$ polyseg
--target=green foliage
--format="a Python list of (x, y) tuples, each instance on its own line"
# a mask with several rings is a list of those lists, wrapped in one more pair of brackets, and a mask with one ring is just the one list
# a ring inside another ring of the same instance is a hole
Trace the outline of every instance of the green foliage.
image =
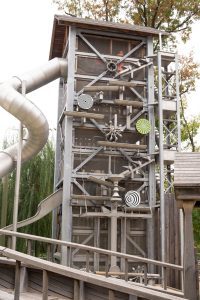
[(64, 10), (67, 14), (71, 14), (78, 17), (91, 18), (95, 19), (99, 19), (107, 21), (114, 21), (119, 20), (123, 5), (122, 6), (123, 1), (121, 0), (84, 0), (86, 1), (78, 0), (53, 0), (53, 2), (57, 4), (59, 9)]
[(193, 58), (193, 53), (189, 53), (191, 54), (187, 57), (182, 55), (179, 60), (181, 67), (179, 73), (180, 85), (180, 89), (181, 119), (181, 128), (182, 126), (181, 134), (181, 138), (182, 142), (185, 142), (185, 149), (191, 149), (194, 153), (194, 151), (198, 151), (198, 146), (196, 142), (195, 143), (195, 138), (199, 132), (200, 124), (200, 114), (189, 118), (191, 119), (186, 118), (185, 112), (186, 112), (188, 104), (188, 100), (191, 92), (195, 90), (196, 84), (196, 80), (200, 78), (199, 68), (199, 64), (196, 63)]
[(80, 17), (99, 19), (107, 21), (117, 21), (133, 23), (134, 24), (152, 27), (158, 29), (164, 30), (170, 33), (181, 33), (183, 40), (187, 40), (191, 31), (191, 26), (194, 21), (200, 18), (200, 0), (126, 0), (84, 0), (53, 0), (53, 2), (57, 4), (58, 8), (67, 13)]
[[(54, 159), (54, 151), (52, 143), (48, 142), (41, 152), (35, 157), (31, 160), (27, 162), (22, 166), (21, 175), (20, 194), (20, 198), (18, 218), (19, 221), (26, 219), (32, 216), (36, 213), (38, 204), (45, 198), (52, 193), (53, 189)], [(32, 234), (41, 236), (50, 237), (51, 235), (51, 214), (38, 221), (19, 230), (19, 231)], [(15, 182), (15, 177), (16, 173), (14, 172), (9, 175), (8, 200), (8, 208), (7, 225), (12, 223), (13, 205)], [(25, 246), (24, 242), (20, 241), (17, 245), (18, 250), (23, 251)], [(35, 247), (37, 254), (43, 253), (43, 248), (39, 245)], [(0, 187), (0, 192), (2, 195), (2, 184)]]
[(198, 251), (199, 254), (200, 252), (200, 209), (194, 209), (193, 212), (193, 224), (194, 232), (195, 246), (197, 247)]

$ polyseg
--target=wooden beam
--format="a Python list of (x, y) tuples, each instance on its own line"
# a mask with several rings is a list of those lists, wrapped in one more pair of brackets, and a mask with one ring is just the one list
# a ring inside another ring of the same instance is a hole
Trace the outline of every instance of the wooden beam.
[(72, 194), (71, 197), (71, 199), (81, 200), (96, 201), (110, 201), (111, 199), (111, 197), (103, 196), (98, 196), (84, 195), (80, 195)]
[(137, 150), (145, 150), (147, 149), (147, 145), (139, 145), (135, 144), (121, 143), (114, 142), (102, 141), (97, 141), (97, 144), (100, 146), (110, 147), (117, 148), (134, 149)]
[(118, 86), (133, 87), (138, 86), (138, 84), (134, 82), (125, 81), (119, 80), (113, 81), (115, 80), (113, 80), (109, 81), (110, 86), (111, 85)]
[(122, 100), (120, 100), (116, 99), (115, 101), (114, 99), (114, 103), (117, 105), (126, 106), (132, 106), (134, 108), (143, 108), (143, 103), (139, 101)]
[(84, 87), (84, 92), (91, 92), (106, 91), (112, 91), (116, 92), (119, 91), (120, 87), (121, 86), (110, 86), (107, 85), (103, 86), (92, 86)]
[(75, 117), (84, 118), (88, 118), (101, 120), (104, 119), (104, 115), (102, 114), (89, 113), (85, 112), (70, 111), (66, 111), (65, 110), (64, 115)]
[[(142, 273), (130, 272), (126, 274), (130, 277), (132, 276), (135, 277), (135, 276), (138, 277), (144, 277), (144, 273)], [(108, 275), (111, 276), (124, 276), (125, 274), (125, 272), (108, 272)], [(158, 274), (147, 274), (147, 277), (150, 278), (160, 278), (160, 275)], [(104, 271), (96, 271), (95, 274), (100, 275), (104, 275), (107, 273)]]
[[(112, 188), (113, 188), (113, 183), (103, 180), (93, 176), (89, 176), (87, 179), (94, 182), (99, 184), (102, 185)], [(118, 186), (119, 191), (125, 191), (125, 188), (124, 188), (120, 186)]]

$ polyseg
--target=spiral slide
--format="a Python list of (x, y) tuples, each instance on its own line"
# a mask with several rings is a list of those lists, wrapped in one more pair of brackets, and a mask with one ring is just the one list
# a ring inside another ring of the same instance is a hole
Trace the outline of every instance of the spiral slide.
[[(19, 77), (15, 76), (5, 83), (0, 84), (0, 106), (20, 120), (27, 130), (27, 136), (23, 139), (22, 152), (22, 163), (34, 157), (43, 147), (46, 143), (48, 138), (49, 130), (48, 122), (43, 114), (34, 104), (21, 94), (22, 82), (25, 81), (26, 93), (28, 93), (47, 84), (56, 79), (62, 77), (67, 78), (67, 60), (60, 58), (54, 58), (48, 62), (48, 63), (34, 71), (23, 75)], [(18, 144), (15, 144), (0, 152), (0, 178), (2, 178), (14, 169), (16, 165), (18, 148)], [(42, 213), (38, 214), (43, 218), (45, 210), (49, 214), (49, 209), (53, 209), (56, 203), (60, 203), (62, 197), (61, 192), (57, 192), (56, 195), (54, 193), (44, 200), (42, 207), (43, 207), (45, 201), (45, 208)], [(31, 223), (39, 217), (36, 212), (37, 218), (31, 218)], [(54, 205), (52, 200), (56, 198)], [(47, 210), (48, 204), (49, 201), (49, 207)], [(30, 219), (28, 223), (30, 225)]]

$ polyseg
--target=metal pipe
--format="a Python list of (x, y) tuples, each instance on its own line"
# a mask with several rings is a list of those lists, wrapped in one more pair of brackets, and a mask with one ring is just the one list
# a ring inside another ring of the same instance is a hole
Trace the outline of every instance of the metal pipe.
[[(24, 75), (19, 78), (18, 77), (14, 77), (8, 81), (0, 85), (0, 106), (17, 118), (28, 129), (28, 133), (23, 142), (22, 149), (22, 163), (30, 159), (42, 149), (48, 138), (49, 129), (47, 120), (41, 111), (36, 106), (20, 93), (22, 81), (26, 81), (26, 91), (27, 93), (45, 85), (50, 82), (60, 77), (66, 77), (67, 71), (67, 60), (59, 58), (54, 58), (42, 67), (34, 71)], [(15, 168), (15, 163), (17, 160), (17, 152), (18, 146), (16, 144), (0, 152), (0, 178), (1, 178), (10, 172)]]

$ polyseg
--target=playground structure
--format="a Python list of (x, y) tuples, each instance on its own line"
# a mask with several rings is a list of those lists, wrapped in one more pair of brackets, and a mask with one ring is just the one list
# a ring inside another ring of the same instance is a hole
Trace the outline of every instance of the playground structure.
[[(177, 54), (162, 50), (162, 38), (166, 33), (150, 28), (96, 21), (64, 16), (55, 16), (50, 53), (50, 61), (43, 67), (29, 74), (14, 78), (0, 87), (0, 105), (19, 119), (28, 130), (28, 134), (20, 146), (15, 145), (0, 153), (0, 178), (13, 170), (17, 163), (17, 184), (19, 184), (21, 163), (27, 160), (40, 151), (48, 137), (48, 127), (45, 117), (33, 104), (26, 99), (26, 93), (36, 89), (59, 77), (58, 119), (55, 167), (55, 193), (42, 201), (35, 216), (19, 223), (15, 220), (12, 225), (0, 230), (1, 234), (12, 237), (12, 247), (19, 237), (27, 240), (27, 255), (8, 249), (0, 249), (3, 255), (16, 260), (15, 299), (19, 299), (20, 275), (20, 262), (25, 265), (31, 278), (33, 271), (30, 266), (32, 264), (43, 270), (43, 299), (48, 299), (48, 277), (51, 278), (52, 272), (68, 278), (69, 288), (62, 294), (63, 286), (57, 294), (66, 295), (66, 299), (86, 300), (95, 295), (96, 299), (179, 299), (185, 297), (192, 300), (197, 300), (197, 293), (190, 293), (184, 289), (185, 275), (183, 265), (183, 241), (181, 222), (173, 193), (173, 165), (176, 153), (180, 151), (180, 119), (179, 106), (178, 59)], [(36, 221), (53, 210), (52, 239), (17, 233), (18, 228)], [(47, 258), (60, 264), (60, 268), (57, 264), (31, 257), (33, 250), (33, 240), (47, 243)], [(154, 54), (153, 39), (159, 40), (160, 50)], [(104, 285), (101, 291), (97, 287)]]

